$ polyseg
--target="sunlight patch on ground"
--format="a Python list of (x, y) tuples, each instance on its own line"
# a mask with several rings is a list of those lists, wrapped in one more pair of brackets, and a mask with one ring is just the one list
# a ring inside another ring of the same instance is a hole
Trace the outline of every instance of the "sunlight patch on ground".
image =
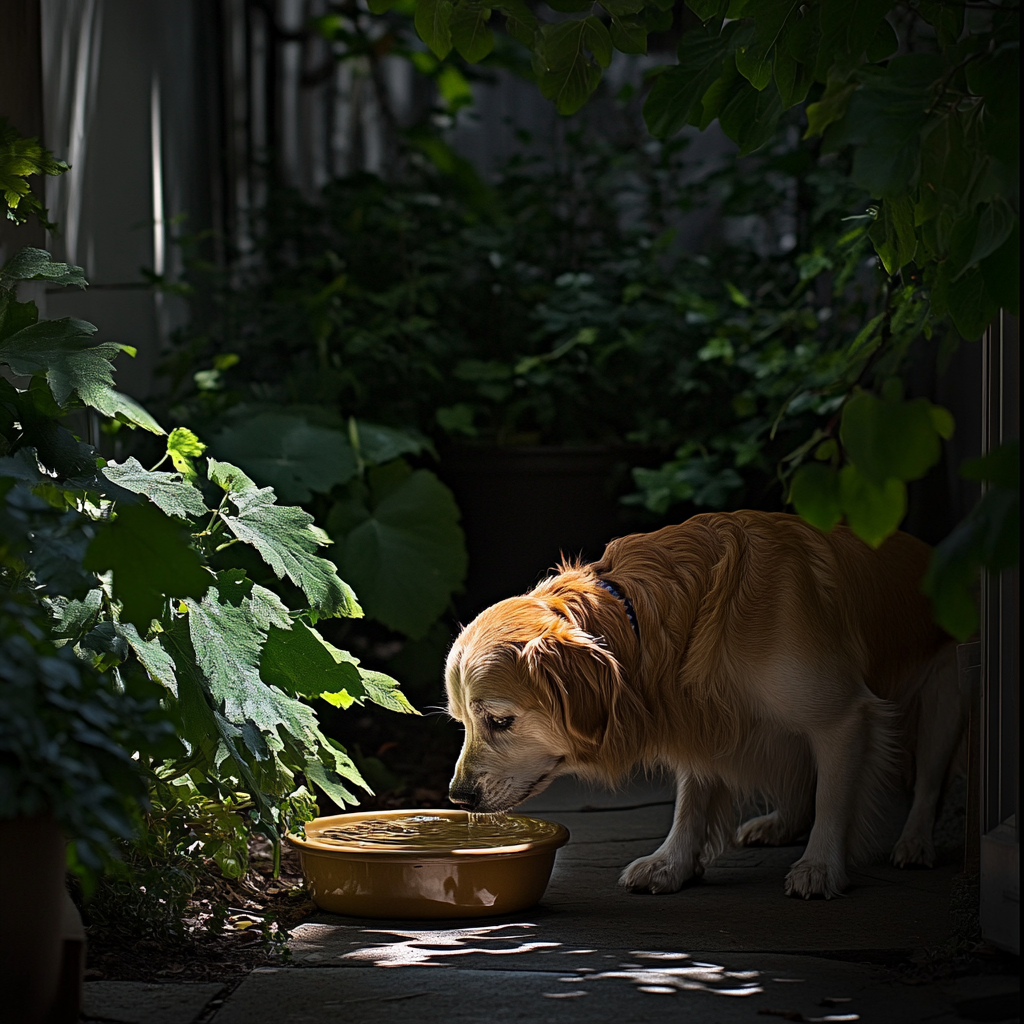
[(402, 941), (370, 946), (347, 953), (343, 959), (372, 961), (377, 967), (444, 966), (446, 958), (475, 954), (494, 955), (510, 955), (557, 948), (563, 944), (557, 942), (527, 941), (533, 933), (521, 931), (517, 934), (504, 934), (510, 929), (534, 929), (536, 925), (529, 923), (523, 923), (440, 930), (434, 929), (412, 930), (386, 929), (365, 929), (366, 933), (397, 936)]

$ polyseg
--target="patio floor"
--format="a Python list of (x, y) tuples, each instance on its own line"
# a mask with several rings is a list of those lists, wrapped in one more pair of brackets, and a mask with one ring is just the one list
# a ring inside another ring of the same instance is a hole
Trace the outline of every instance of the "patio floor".
[(782, 880), (801, 848), (733, 850), (721, 858), (697, 885), (670, 896), (635, 896), (617, 888), (616, 877), (625, 863), (656, 848), (667, 831), (671, 815), (671, 791), (658, 783), (641, 783), (615, 794), (595, 793), (563, 780), (526, 806), (527, 811), (566, 824), (573, 838), (559, 853), (549, 889), (538, 908), (514, 916), (442, 923), (361, 920), (323, 914), (294, 929), (291, 965), (254, 971), (225, 999), (211, 986), (94, 982), (86, 985), (86, 1012), (91, 1018), (128, 1024), (189, 1024), (198, 1019), (216, 1024), (368, 1022), (618, 1022), (675, 1021), (708, 1024), (765, 1019), (951, 1024), (956, 1021), (1017, 1019), (1017, 977), (992, 974), (912, 985), (886, 966), (904, 961), (910, 951), (939, 946), (950, 936), (949, 894), (959, 863), (954, 851), (932, 871), (900, 871), (881, 864), (855, 871), (848, 896), (830, 901), (786, 899)]

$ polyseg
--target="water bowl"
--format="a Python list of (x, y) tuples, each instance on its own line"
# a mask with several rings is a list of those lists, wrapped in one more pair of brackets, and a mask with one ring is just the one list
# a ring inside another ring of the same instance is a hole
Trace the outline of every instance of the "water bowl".
[(393, 918), (455, 918), (489, 916), (521, 911), (538, 903), (548, 885), (556, 850), (569, 840), (568, 830), (559, 824), (520, 815), (480, 816), (457, 810), (420, 809), (352, 813), (318, 818), (305, 825), (305, 836), (289, 835), (288, 840), (299, 850), (304, 875), (316, 906), (329, 912), (364, 917)]

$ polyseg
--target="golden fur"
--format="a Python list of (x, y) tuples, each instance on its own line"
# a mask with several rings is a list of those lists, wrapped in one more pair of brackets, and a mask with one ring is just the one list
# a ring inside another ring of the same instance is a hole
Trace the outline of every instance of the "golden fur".
[[(674, 891), (695, 875), (730, 842), (790, 843), (814, 823), (806, 851), (787, 877), (788, 893), (833, 896), (847, 886), (846, 864), (872, 852), (878, 815), (907, 751), (916, 755), (915, 800), (892, 859), (899, 864), (930, 864), (934, 858), (931, 833), (938, 798), (965, 720), (951, 640), (935, 624), (919, 585), (930, 553), (926, 545), (900, 532), (874, 552), (843, 526), (825, 535), (792, 515), (751, 512), (697, 515), (681, 525), (614, 540), (597, 564), (567, 564), (528, 594), (492, 605), (466, 627), (451, 650), (445, 675), (451, 714), (466, 725), (466, 740), (452, 784), (452, 800), (479, 811), (502, 811), (541, 791), (555, 776), (570, 773), (614, 783), (636, 766), (666, 768), (678, 778), (676, 821), (662, 848), (626, 867), (621, 883), (635, 890)], [(734, 800), (755, 795), (766, 797), (775, 809), (734, 831)], [(639, 627), (639, 640), (620, 601), (596, 583), (607, 579), (632, 601)]]

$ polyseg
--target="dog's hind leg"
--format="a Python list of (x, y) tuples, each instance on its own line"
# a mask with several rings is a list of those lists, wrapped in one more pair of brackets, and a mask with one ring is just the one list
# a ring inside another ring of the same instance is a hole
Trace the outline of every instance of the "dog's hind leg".
[[(774, 810), (747, 820), (737, 830), (735, 840), (737, 846), (779, 846), (793, 844), (806, 835), (812, 824), (814, 808), (814, 770), (809, 748), (801, 737), (789, 733), (763, 738), (757, 753), (757, 760), (744, 766), (744, 789), (762, 793)], [(765, 779), (766, 770), (778, 778)]]
[(860, 850), (869, 844), (878, 808), (884, 801), (884, 792), (891, 782), (898, 759), (892, 706), (868, 693), (866, 687), (862, 698), (852, 705), (826, 729), (820, 726), (809, 736), (818, 771), (815, 799), (815, 820), (804, 855), (794, 864), (786, 879), (786, 894), (806, 898), (817, 895), (829, 898), (841, 894), (849, 883), (846, 868), (851, 831), (854, 847)]
[(813, 815), (812, 802), (809, 798), (806, 809), (778, 808), (766, 814), (749, 819), (740, 826), (736, 833), (735, 841), (738, 846), (783, 846), (793, 844), (806, 834), (811, 824)]
[(677, 789), (674, 819), (669, 835), (654, 854), (635, 860), (620, 875), (620, 884), (633, 892), (666, 893), (678, 891), (690, 880), (703, 874), (706, 861), (710, 862), (726, 847), (733, 825), (732, 799), (728, 789), (720, 779), (697, 776), (680, 769), (677, 773)]
[(920, 705), (915, 756), (915, 779), (913, 803), (900, 837), (893, 850), (892, 861), (898, 868), (916, 865), (931, 867), (935, 861), (933, 830), (938, 804), (953, 755), (960, 741), (967, 716), (966, 694), (960, 694), (953, 649), (949, 648), (937, 655), (926, 671), (926, 677), (918, 695)]

